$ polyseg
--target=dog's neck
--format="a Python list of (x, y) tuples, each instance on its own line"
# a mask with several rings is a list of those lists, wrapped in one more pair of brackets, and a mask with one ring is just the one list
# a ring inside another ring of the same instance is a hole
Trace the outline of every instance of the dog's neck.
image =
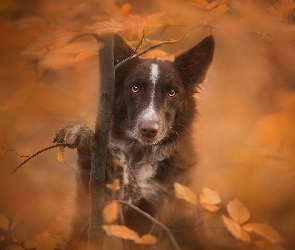
[(169, 141), (162, 142), (155, 145), (144, 145), (137, 141), (128, 141), (123, 139), (119, 139), (111, 138), (111, 143), (125, 153), (129, 158), (129, 162), (136, 164), (139, 162), (149, 163), (152, 164), (163, 161), (167, 159), (172, 158), (171, 157), (175, 151), (175, 142)]

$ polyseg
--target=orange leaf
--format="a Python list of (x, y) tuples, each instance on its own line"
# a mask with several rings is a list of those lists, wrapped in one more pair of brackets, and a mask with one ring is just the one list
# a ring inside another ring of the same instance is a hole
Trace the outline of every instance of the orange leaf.
[(136, 232), (125, 226), (115, 225), (102, 225), (102, 229), (105, 230), (106, 234), (109, 236), (113, 236), (118, 237), (123, 239), (127, 239), (134, 240), (140, 238), (138, 234)]
[(197, 198), (196, 196), (191, 189), (186, 186), (180, 184), (175, 182), (174, 185), (174, 189), (176, 198), (181, 199), (183, 199), (193, 204), (193, 205), (197, 204)]
[(0, 229), (5, 230), (3, 231), (7, 231), (9, 228), (9, 222), (8, 218), (4, 215), (0, 214)]
[(157, 242), (157, 238), (155, 236), (148, 234), (143, 235), (140, 239), (139, 237), (137, 240), (136, 238), (134, 242), (138, 244), (145, 245), (155, 245)]
[(226, 215), (221, 215), (222, 220), (228, 231), (236, 238), (242, 241), (247, 242), (251, 242), (251, 239), (249, 235), (241, 226), (231, 219), (225, 216)]
[(58, 153), (57, 160), (63, 163), (66, 163), (65, 156), (65, 147), (61, 146), (59, 146), (58, 149)]
[(236, 199), (235, 199), (227, 203), (227, 210), (231, 218), (240, 225), (241, 225), (247, 221), (250, 217), (250, 212), (247, 207), (238, 200)]
[(203, 189), (202, 187), (202, 192), (200, 195), (200, 202), (201, 206), (210, 211), (213, 212), (218, 210), (216, 206), (218, 204), (221, 202), (220, 196), (219, 196), (218, 192), (205, 187)]
[(99, 54), (98, 53), (97, 51), (88, 51), (86, 52), (81, 52), (75, 57), (73, 61), (75, 62), (79, 62), (90, 58)]
[(279, 250), (285, 250), (282, 246), (275, 244), (274, 244), (263, 238), (263, 239), (255, 241), (255, 243), (254, 244), (259, 247), (263, 249)]
[(249, 232), (254, 232), (259, 235), (271, 242), (275, 244), (284, 242), (284, 240), (279, 233), (270, 226), (270, 225), (262, 223), (248, 223), (243, 226), (244, 230), (248, 231)]
[(104, 207), (102, 212), (103, 216), (104, 219), (106, 223), (111, 223), (118, 219), (119, 205), (120, 204), (116, 201), (111, 201), (105, 206)]
[(116, 191), (118, 191), (120, 188), (120, 180), (118, 179), (113, 179), (115, 180), (111, 183), (110, 184), (106, 184), (106, 187), (111, 190)]
[(202, 207), (211, 212), (216, 212), (221, 208), (217, 206), (216, 205), (206, 204), (205, 204), (201, 204)]
[(215, 8), (211, 11), (205, 16), (205, 19), (204, 23), (207, 24), (213, 21), (218, 17), (230, 9), (228, 7), (226, 4), (223, 4)]

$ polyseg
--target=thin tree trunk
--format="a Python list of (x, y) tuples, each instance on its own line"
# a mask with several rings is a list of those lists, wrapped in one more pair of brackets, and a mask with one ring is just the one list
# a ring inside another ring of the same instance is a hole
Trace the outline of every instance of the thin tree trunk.
[(104, 202), (105, 173), (107, 153), (109, 138), (109, 133), (112, 114), (115, 77), (114, 62), (113, 47), (114, 39), (112, 34), (101, 36), (99, 40), (105, 45), (100, 50), (99, 56), (100, 78), (100, 95), (98, 104), (98, 108), (95, 127), (95, 144), (92, 150), (91, 168), (89, 188), (90, 210), (88, 242), (88, 249), (94, 250), (101, 249), (104, 235), (102, 228), (102, 216), (101, 209)]

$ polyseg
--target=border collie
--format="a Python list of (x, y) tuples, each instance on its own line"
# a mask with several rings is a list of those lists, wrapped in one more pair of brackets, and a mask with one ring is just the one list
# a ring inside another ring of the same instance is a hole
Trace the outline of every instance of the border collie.
[[(197, 92), (199, 84), (203, 82), (206, 73), (212, 61), (214, 49), (214, 36), (208, 36), (199, 43), (176, 57), (173, 61), (154, 58), (150, 59), (134, 58), (119, 67), (115, 74), (115, 92), (113, 113), (111, 125), (106, 175), (106, 182), (110, 183), (116, 178), (120, 179), (120, 188), (115, 197), (131, 203), (172, 228), (179, 211), (184, 210), (181, 205), (178, 212), (175, 212), (175, 204), (181, 202), (175, 200), (173, 185), (175, 181), (188, 186), (190, 170), (196, 166), (196, 155), (192, 138), (192, 125), (197, 113), (194, 94)], [(70, 148), (77, 148), (79, 169), (77, 173), (77, 188), (75, 212), (70, 239), (67, 246), (68, 250), (77, 249), (77, 241), (83, 238), (88, 224), (89, 201), (88, 201), (91, 148), (93, 144), (93, 132), (90, 128), (79, 125), (74, 126), (70, 125), (61, 129), (56, 133), (54, 142), (66, 142)], [(129, 208), (124, 206), (123, 211), (124, 224), (141, 235), (151, 233), (160, 238), (161, 230), (155, 226), (146, 218)], [(115, 64), (132, 55), (135, 51), (117, 34), (114, 43)], [(180, 245), (184, 245), (186, 249), (198, 249), (197, 244), (184, 240)], [(106, 190), (106, 195), (112, 195)]]

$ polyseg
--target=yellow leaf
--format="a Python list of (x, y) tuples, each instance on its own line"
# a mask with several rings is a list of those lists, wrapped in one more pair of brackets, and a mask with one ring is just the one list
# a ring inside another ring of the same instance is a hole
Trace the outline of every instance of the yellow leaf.
[(217, 191), (212, 190), (206, 187), (202, 188), (202, 193), (200, 195), (200, 203), (203, 207), (207, 205), (216, 205), (220, 203), (221, 201), (221, 199)]
[(263, 239), (255, 241), (255, 243), (254, 244), (260, 248), (264, 249), (279, 250), (285, 250), (282, 246), (275, 244), (274, 244), (263, 238)]
[(262, 223), (248, 223), (243, 226), (244, 230), (248, 231), (249, 232), (254, 232), (259, 235), (266, 239), (270, 242), (274, 244), (280, 243), (284, 242), (284, 240), (279, 233), (270, 226), (270, 225)]
[(102, 34), (115, 33), (124, 30), (124, 23), (121, 22), (121, 21), (114, 19), (108, 19), (107, 21), (103, 21), (95, 23), (84, 28), (89, 29), (96, 33), (101, 35)]
[(98, 53), (97, 51), (88, 51), (86, 52), (81, 52), (72, 60), (75, 62), (79, 62), (90, 58), (99, 54)]
[(105, 231), (108, 236), (113, 236), (118, 237), (123, 239), (127, 239), (134, 240), (140, 238), (138, 234), (136, 232), (125, 226), (115, 225), (102, 225), (102, 229)]
[(207, 14), (205, 18), (204, 23), (207, 24), (215, 20), (216, 18), (224, 13), (229, 10), (228, 6), (225, 4), (223, 4), (215, 8)]
[(9, 228), (9, 222), (8, 218), (4, 215), (0, 214), (0, 229), (5, 230), (3, 231), (7, 231)]
[(202, 207), (211, 212), (216, 212), (221, 208), (217, 206), (216, 205), (206, 204), (205, 204), (201, 204)]
[(58, 153), (57, 160), (63, 163), (66, 163), (65, 156), (65, 147), (61, 146), (59, 146), (58, 149)]
[(140, 239), (139, 237), (137, 240), (136, 238), (134, 242), (138, 244), (145, 245), (155, 245), (157, 242), (157, 238), (155, 236), (148, 234), (143, 235)]
[(110, 184), (106, 184), (106, 187), (111, 190), (116, 191), (118, 191), (120, 188), (120, 180), (118, 179), (113, 179), (115, 180), (111, 183)]
[(103, 216), (104, 219), (106, 223), (111, 223), (118, 219), (119, 205), (120, 204), (116, 201), (111, 201), (105, 206), (104, 207), (102, 212)]
[(206, 9), (211, 10), (212, 10), (221, 5), (229, 1), (227, 0), (217, 0), (219, 1), (214, 1), (207, 5)]
[(251, 242), (251, 239), (249, 235), (241, 226), (231, 219), (225, 216), (226, 215), (221, 215), (222, 220), (227, 230), (236, 238), (242, 241), (247, 242)]
[(236, 199), (235, 199), (227, 203), (227, 210), (231, 218), (240, 225), (241, 225), (247, 221), (250, 217), (250, 212), (247, 207), (238, 200)]
[(191, 189), (186, 186), (180, 184), (175, 182), (174, 185), (174, 189), (176, 198), (181, 199), (183, 199), (193, 204), (193, 205), (197, 204), (197, 198), (196, 196)]

